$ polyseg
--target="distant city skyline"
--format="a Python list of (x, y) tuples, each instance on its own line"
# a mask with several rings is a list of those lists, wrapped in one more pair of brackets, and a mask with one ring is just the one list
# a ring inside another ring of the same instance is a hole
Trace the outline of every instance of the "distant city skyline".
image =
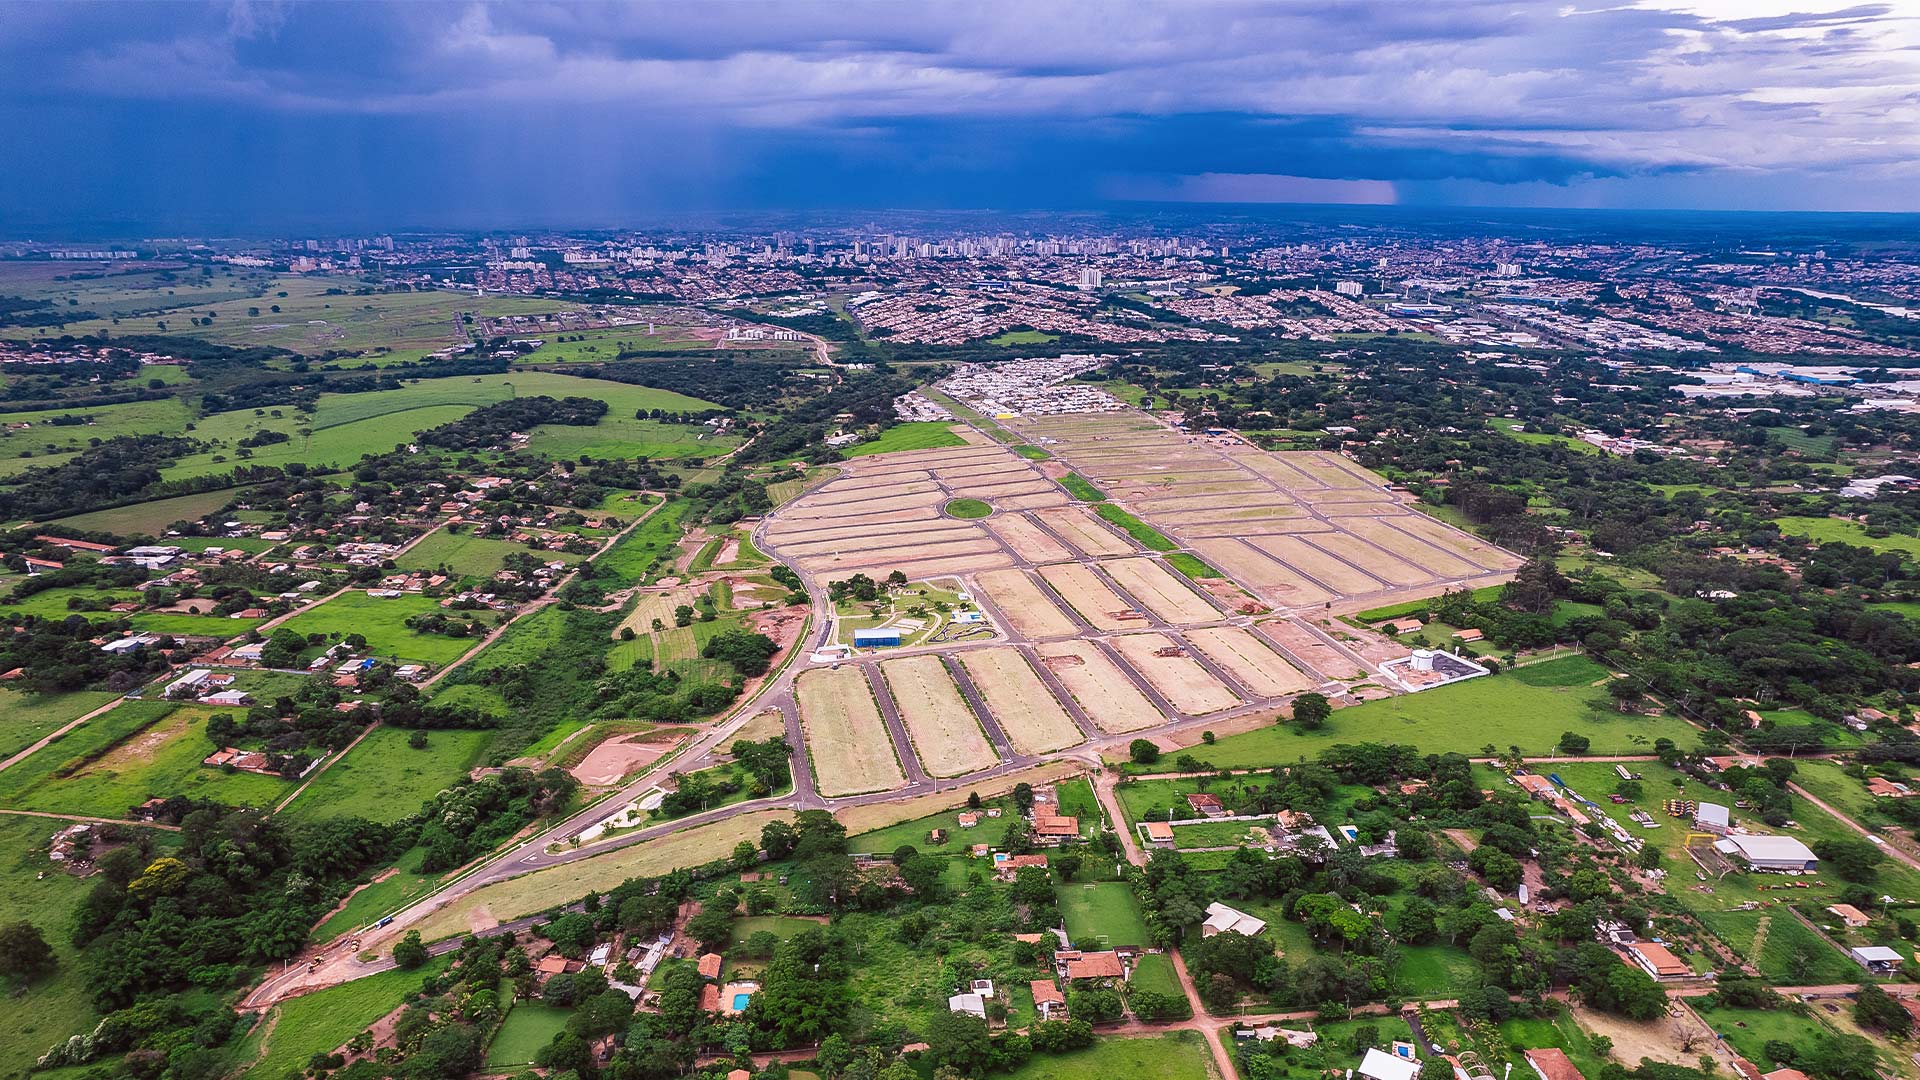
[(1896, 4), (1793, 0), (1648, 0), (1591, 9), (1529, 0), (1347, 3), (517, 4), (0, 4), (0, 113), (11, 147), (0, 167), (0, 226), (13, 233), (617, 226), (699, 213), (877, 208), (1042, 210), (1311, 203), (1377, 206), (1920, 212), (1920, 15)]

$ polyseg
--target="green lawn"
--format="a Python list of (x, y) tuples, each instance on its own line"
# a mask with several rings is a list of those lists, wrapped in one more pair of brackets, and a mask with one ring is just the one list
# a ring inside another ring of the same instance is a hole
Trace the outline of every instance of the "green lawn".
[(0, 688), (0, 760), (9, 757), (79, 716), (113, 700), (118, 695), (103, 691), (78, 691), (48, 694), (29, 694)]
[(1087, 502), (1105, 502), (1106, 495), (1088, 481), (1076, 474), (1070, 473), (1060, 478), (1060, 482), (1076, 500)]
[(314, 777), (308, 787), (286, 809), (289, 816), (305, 819), (359, 817), (380, 822), (394, 822), (418, 812), (422, 803), (465, 776), (480, 759), (494, 733), (487, 730), (436, 730), (427, 732), (428, 748), (415, 750), (408, 745), (409, 730), (379, 726), (345, 757)]
[(1189, 553), (1176, 551), (1166, 555), (1165, 560), (1169, 566), (1190, 579), (1217, 579), (1223, 576), (1220, 572), (1196, 556)]
[(842, 452), (848, 457), (854, 457), (893, 452), (961, 446), (966, 442), (952, 430), (953, 425), (946, 422), (911, 422), (897, 424), (881, 432), (877, 438), (845, 448)]
[(1148, 944), (1149, 932), (1140, 905), (1127, 884), (1120, 882), (1062, 885), (1057, 890), (1058, 903), (1069, 937), (1076, 941), (1086, 938), (1100, 939), (1109, 946)]
[(1786, 1009), (1766, 1010), (1723, 1007), (1711, 1009), (1696, 1007), (1700, 1017), (1740, 1055), (1766, 1069), (1782, 1063), (1773, 1062), (1764, 1052), (1765, 1043), (1776, 1040), (1803, 1047), (1810, 1045), (1820, 1036), (1828, 1033), (1826, 1026), (1812, 1016), (1800, 1016)]
[(1009, 330), (988, 339), (988, 343), (998, 345), (1044, 344), (1057, 340), (1057, 336), (1043, 331), (1030, 330)]
[(394, 867), (396, 872), (380, 881), (370, 883), (353, 894), (344, 906), (326, 918), (314, 932), (315, 941), (330, 941), (346, 933), (371, 925), (379, 919), (432, 890), (445, 877), (444, 873), (423, 874), (420, 870), (427, 853), (424, 847), (416, 846), (401, 855)]
[(12, 1080), (25, 1075), (35, 1059), (61, 1041), (91, 1029), (97, 1021), (79, 953), (69, 942), (74, 913), (94, 882), (59, 871), (46, 857), (45, 844), (64, 822), (0, 814), (0, 911), (5, 911), (7, 921), (25, 919), (36, 926), (54, 950), (59, 965), (55, 972), (25, 987), (0, 976), (0, 993), (5, 993), (5, 1021), (0, 1024), (0, 1076)]
[(423, 977), (439, 970), (447, 961), (438, 958), (419, 971), (390, 970), (285, 1001), (268, 1012), (269, 1028), (266, 1023), (258, 1024), (236, 1050), (233, 1067), (261, 1080), (274, 1080), (301, 1071), (315, 1054), (330, 1052), (403, 1003), (407, 996), (419, 990)]
[(1127, 1080), (1208, 1080), (1212, 1073), (1210, 1054), (1200, 1033), (1183, 1031), (1170, 1035), (1142, 1038), (1102, 1038), (1089, 1048), (1058, 1055), (1035, 1054), (1008, 1075), (1009, 1080), (1112, 1080), (1123, 1077)]
[(1129, 982), (1129, 989), (1135, 991), (1147, 991), (1178, 996), (1183, 996), (1171, 958), (1164, 954), (1142, 954), (1138, 958)]
[(476, 639), (418, 633), (404, 626), (409, 616), (442, 611), (437, 600), (413, 594), (390, 598), (371, 597), (363, 590), (353, 590), (289, 620), (281, 626), (305, 635), (320, 634), (330, 638), (358, 634), (365, 638), (374, 657), (442, 665), (462, 655), (476, 644)]
[[(1304, 732), (1280, 725), (1220, 739), (1214, 746), (1196, 746), (1188, 752), (1213, 766), (1223, 768), (1267, 767), (1312, 757), (1336, 743), (1375, 742), (1409, 744), (1431, 753), (1455, 752), (1477, 754), (1488, 743), (1503, 751), (1511, 744), (1534, 756), (1552, 754), (1562, 733), (1571, 729), (1591, 738), (1591, 753), (1649, 753), (1654, 739), (1666, 736), (1688, 750), (1698, 744), (1697, 731), (1680, 718), (1625, 716), (1613, 711), (1602, 690), (1584, 685), (1587, 669), (1600, 670), (1584, 657), (1571, 657), (1504, 674), (1336, 710), (1328, 723), (1318, 731)], [(1577, 670), (1582, 675), (1575, 685), (1555, 685)]]
[(487, 1050), (486, 1065), (489, 1069), (517, 1068), (531, 1065), (537, 1052), (547, 1046), (556, 1034), (564, 1029), (573, 1011), (530, 1001), (514, 1003)]
[[(1370, 624), (1415, 614), (1429, 607), (1436, 597), (1400, 603), (1367, 610), (1356, 613), (1352, 618)], [(1494, 585), (1474, 590), (1473, 599), (1478, 602), (1489, 602), (1499, 598), (1504, 586)]]
[(443, 528), (422, 540), (394, 562), (396, 567), (403, 570), (435, 571), (444, 566), (456, 577), (489, 578), (503, 567), (508, 556), (518, 553), (530, 554), (541, 562), (562, 561), (570, 564), (579, 560), (579, 556), (548, 550), (539, 550), (508, 540), (474, 536), (466, 532), (455, 533)]
[(1775, 519), (1783, 534), (1789, 536), (1806, 536), (1818, 543), (1842, 542), (1880, 552), (1896, 551), (1911, 557), (1920, 558), (1920, 537), (1898, 533), (1878, 538), (1868, 535), (1866, 527), (1854, 522), (1833, 518), (1794, 516), (1784, 516)]
[(1560, 446), (1586, 455), (1598, 455), (1603, 453), (1601, 447), (1569, 436), (1541, 433), (1531, 433), (1521, 430), (1523, 422), (1500, 419), (1488, 421), (1490, 427), (1518, 441), (1533, 445), (1549, 445)]
[(1121, 529), (1147, 549), (1159, 552), (1175, 552), (1178, 547), (1174, 542), (1133, 515), (1111, 503), (1103, 503), (1095, 508), (1098, 516)]
[(948, 516), (963, 519), (974, 519), (988, 517), (992, 512), (992, 507), (983, 500), (969, 498), (950, 499), (945, 505), (944, 510)]
[(1028, 444), (1019, 444), (1011, 447), (1012, 451), (1020, 456), (1029, 460), (1049, 460), (1054, 455), (1042, 448)]

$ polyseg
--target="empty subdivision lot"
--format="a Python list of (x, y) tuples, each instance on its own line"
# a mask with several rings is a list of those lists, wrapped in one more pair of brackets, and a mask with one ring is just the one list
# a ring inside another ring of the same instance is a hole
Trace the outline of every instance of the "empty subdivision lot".
[(1095, 517), (1079, 507), (1062, 507), (1054, 509), (1037, 511), (1035, 515), (1042, 524), (1083, 555), (1094, 557), (1129, 554), (1134, 550), (1131, 545), (1109, 530)]
[(1183, 635), (1189, 643), (1216, 665), (1254, 694), (1265, 697), (1281, 697), (1305, 690), (1318, 683), (1318, 678), (1300, 671), (1251, 631), (1237, 627), (1209, 627), (1184, 631)]
[(1328, 679), (1339, 680), (1357, 679), (1370, 674), (1298, 622), (1290, 619), (1276, 619), (1257, 624), (1261, 632), (1311, 666)]
[(964, 651), (956, 656), (1016, 752), (1027, 755), (1056, 751), (1085, 742), (1085, 736), (1018, 649), (1009, 647), (996, 647)]
[(817, 669), (805, 672), (795, 682), (804, 730), (820, 793), (832, 797), (891, 789), (905, 783), (905, 777), (866, 678), (860, 666), (849, 665), (836, 669)]
[(1089, 623), (1100, 630), (1113, 630), (1141, 626), (1143, 619), (1130, 603), (1115, 592), (1087, 564), (1067, 563), (1041, 567), (1038, 573)]
[(1128, 594), (1165, 622), (1181, 625), (1216, 621), (1222, 618), (1221, 612), (1185, 583), (1183, 579), (1159, 560), (1143, 557), (1105, 561), (1099, 565)]
[(1119, 734), (1159, 725), (1170, 720), (1132, 682), (1114, 662), (1088, 640), (1074, 640), (1037, 645), (1036, 653), (1063, 687), (1073, 696), (1084, 714), (1106, 733)]
[(1253, 547), (1237, 539), (1221, 538), (1194, 541), (1191, 546), (1198, 555), (1237, 582), (1281, 603), (1290, 606), (1320, 604), (1332, 599), (1333, 594)]
[[(1299, 535), (1256, 536), (1251, 543), (1315, 581), (1342, 595), (1361, 594), (1378, 591), (1384, 588), (1382, 583), (1313, 545)], [(1330, 534), (1316, 534), (1318, 538), (1324, 539)]]
[(930, 654), (884, 661), (878, 664), (924, 769), (932, 776), (943, 778), (957, 776), (990, 768), (998, 760), (972, 710), (960, 694), (939, 656)]
[(1025, 516), (1018, 514), (1009, 515), (1001, 514), (987, 519), (985, 527), (1020, 558), (1036, 564), (1065, 561), (1075, 558), (1074, 552)]
[(1435, 575), (1448, 578), (1470, 576), (1480, 573), (1484, 569), (1453, 553), (1419, 539), (1393, 526), (1396, 518), (1362, 518), (1345, 521), (1343, 525), (1357, 536), (1423, 567)]
[(1019, 636), (1030, 639), (1068, 637), (1078, 632), (1078, 627), (1027, 573), (1017, 568), (980, 573), (975, 579), (975, 585)]
[(1198, 715), (1229, 708), (1240, 703), (1239, 697), (1166, 635), (1148, 633), (1120, 635), (1111, 639), (1111, 643), (1130, 666), (1140, 673), (1171, 704), (1182, 713)]

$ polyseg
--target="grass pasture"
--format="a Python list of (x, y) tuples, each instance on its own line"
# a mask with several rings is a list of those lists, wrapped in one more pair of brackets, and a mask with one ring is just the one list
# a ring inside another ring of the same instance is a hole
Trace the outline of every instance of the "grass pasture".
[(963, 446), (965, 441), (952, 431), (953, 424), (942, 422), (909, 422), (897, 424), (882, 431), (877, 438), (845, 448), (842, 453), (849, 458), (884, 453)]
[(239, 1044), (231, 1071), (257, 1077), (282, 1077), (302, 1071), (315, 1054), (329, 1053), (400, 1005), (405, 997), (418, 990), (423, 976), (438, 971), (447, 961), (435, 958), (423, 970), (390, 970), (288, 1000), (272, 1008), (264, 1021)]
[(364, 635), (374, 656), (442, 665), (462, 655), (474, 645), (477, 639), (418, 633), (404, 626), (407, 617), (439, 611), (438, 601), (417, 594), (378, 599), (356, 589), (288, 620), (283, 626), (302, 634), (344, 638), (352, 634)]
[[(8, 800), (9, 804), (38, 811), (123, 819), (131, 808), (151, 798), (178, 795), (216, 800), (234, 806), (268, 807), (294, 787), (281, 777), (210, 768), (200, 762), (217, 747), (203, 736), (207, 718), (223, 710), (152, 701), (126, 702), (1, 775), (12, 781), (12, 773), (47, 759), (33, 783)], [(67, 768), (75, 758), (70, 742), (98, 724), (123, 736), (109, 743), (95, 742), (89, 751), (99, 756), (77, 768)]]
[(30, 694), (0, 688), (0, 759), (8, 758), (78, 717), (115, 699), (117, 695), (103, 691), (77, 691), (53, 694)]
[(168, 527), (178, 521), (196, 521), (218, 511), (245, 493), (243, 489), (226, 489), (179, 496), (89, 512), (60, 519), (52, 523), (76, 530), (110, 533), (121, 536), (143, 535), (162, 536)]
[(1584, 657), (1567, 657), (1493, 676), (1336, 710), (1323, 729), (1305, 732), (1279, 725), (1221, 739), (1213, 746), (1193, 748), (1194, 755), (1220, 769), (1272, 766), (1312, 756), (1338, 742), (1408, 743), (1430, 753), (1458, 752), (1476, 754), (1488, 743), (1503, 751), (1513, 744), (1532, 756), (1550, 754), (1564, 731), (1573, 730), (1591, 738), (1591, 753), (1650, 753), (1653, 740), (1666, 736), (1688, 750), (1698, 744), (1697, 731), (1682, 719), (1665, 716), (1626, 716), (1612, 710), (1601, 690), (1586, 683), (1589, 673), (1604, 679), (1605, 672)]
[(1774, 520), (1785, 536), (1804, 536), (1819, 544), (1842, 543), (1871, 549), (1877, 552), (1898, 552), (1912, 558), (1920, 558), (1920, 537), (1897, 533), (1884, 537), (1876, 537), (1869, 535), (1866, 527), (1854, 522), (1833, 518), (1798, 516), (1782, 516)]
[(55, 972), (23, 988), (6, 983), (5, 1023), (0, 1023), (0, 1076), (23, 1077), (37, 1058), (61, 1040), (91, 1029), (98, 1020), (91, 1003), (86, 968), (69, 939), (74, 913), (94, 882), (55, 870), (46, 857), (46, 841), (64, 822), (0, 814), (0, 909), (9, 913), (6, 920), (26, 919), (36, 926), (54, 950), (59, 965)]
[(465, 532), (456, 533), (443, 528), (426, 537), (394, 562), (398, 569), (432, 571), (444, 566), (456, 577), (473, 578), (488, 578), (504, 567), (507, 557), (517, 553), (530, 554), (542, 562), (559, 561), (574, 563), (581, 557), (557, 551), (534, 549), (515, 541), (475, 536)]
[(380, 822), (397, 821), (417, 812), (423, 802), (460, 780), (479, 762), (494, 733), (483, 729), (455, 729), (427, 731), (428, 747), (416, 750), (408, 745), (409, 731), (384, 726), (375, 728), (344, 757), (313, 777), (305, 790), (288, 805), (286, 813), (293, 818), (313, 820), (352, 816)]
[(1100, 1039), (1086, 1049), (1055, 1055), (1036, 1054), (1008, 1075), (1008, 1080), (1111, 1080), (1117, 1076), (1133, 1080), (1207, 1080), (1212, 1074), (1211, 1056), (1201, 1033), (1183, 1031), (1154, 1037)]

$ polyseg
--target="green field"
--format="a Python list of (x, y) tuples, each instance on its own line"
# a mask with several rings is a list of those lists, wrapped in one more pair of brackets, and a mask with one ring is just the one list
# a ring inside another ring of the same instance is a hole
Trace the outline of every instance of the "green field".
[(420, 870), (427, 853), (424, 847), (416, 846), (401, 855), (394, 865), (394, 873), (382, 880), (371, 882), (354, 893), (343, 906), (323, 920), (314, 935), (316, 941), (330, 941), (346, 933), (366, 927), (433, 889), (452, 871), (424, 875)]
[(1136, 1080), (1208, 1080), (1212, 1073), (1210, 1054), (1200, 1033), (1182, 1031), (1175, 1034), (1140, 1038), (1103, 1038), (1087, 1049), (1056, 1055), (1036, 1054), (1006, 1076), (1011, 1080)]
[(115, 699), (118, 695), (103, 691), (78, 691), (49, 694), (29, 694), (0, 688), (0, 760), (10, 757), (74, 719)]
[[(210, 768), (200, 762), (217, 748), (202, 734), (207, 718), (220, 710), (176, 705), (162, 701), (127, 702), (77, 729), (0, 775), (0, 801), (22, 809), (123, 819), (131, 808), (151, 798), (178, 795), (210, 799), (237, 806), (267, 807), (294, 787), (281, 777)], [(81, 757), (103, 751), (94, 760), (76, 768), (64, 768)]]
[(36, 926), (55, 951), (59, 966), (55, 972), (23, 989), (5, 979), (0, 979), (0, 991), (6, 994), (5, 1022), (0, 1024), (0, 1077), (24, 1077), (34, 1060), (61, 1041), (92, 1028), (97, 1021), (79, 953), (69, 942), (73, 915), (94, 882), (58, 870), (46, 857), (46, 841), (64, 822), (0, 814), (0, 898), (0, 911), (7, 911), (6, 921), (25, 918)]
[(1522, 422), (1498, 419), (1489, 421), (1489, 427), (1516, 440), (1527, 444), (1560, 446), (1578, 453), (1590, 455), (1599, 455), (1605, 453), (1599, 446), (1568, 436), (1543, 433), (1531, 433), (1524, 431)]
[(649, 334), (645, 326), (630, 325), (600, 329), (571, 330), (558, 334), (541, 333), (537, 336), (545, 342), (539, 349), (521, 356), (515, 363), (605, 362), (615, 360), (621, 352), (710, 349), (712, 344), (693, 335), (687, 328), (655, 325), (655, 333)]
[(1098, 516), (1121, 529), (1145, 548), (1158, 552), (1174, 552), (1179, 547), (1174, 542), (1133, 515), (1111, 503), (1103, 503), (1095, 508)]
[(1606, 671), (1583, 657), (1568, 657), (1494, 676), (1336, 710), (1324, 728), (1306, 733), (1281, 725), (1220, 739), (1215, 745), (1195, 747), (1190, 752), (1216, 768), (1269, 767), (1313, 756), (1336, 743), (1376, 742), (1409, 744), (1431, 753), (1455, 752), (1477, 754), (1488, 743), (1503, 751), (1512, 744), (1533, 755), (1550, 754), (1564, 731), (1574, 730), (1592, 739), (1590, 753), (1650, 753), (1654, 739), (1666, 736), (1688, 750), (1699, 742), (1694, 727), (1675, 717), (1624, 716), (1612, 710), (1603, 691), (1588, 684), (1605, 679)]
[(295, 818), (316, 819), (352, 816), (382, 822), (397, 821), (418, 812), (422, 803), (467, 775), (480, 759), (493, 735), (492, 731), (459, 729), (429, 731), (427, 749), (413, 749), (408, 745), (409, 731), (380, 726), (372, 731), (346, 756), (313, 777), (307, 788), (287, 806), (287, 814)]
[(547, 1046), (556, 1034), (564, 1029), (573, 1011), (535, 1002), (515, 1002), (487, 1050), (486, 1065), (489, 1069), (514, 1068), (531, 1065), (537, 1052)]
[(180, 521), (197, 521), (220, 510), (230, 502), (245, 494), (245, 489), (227, 489), (156, 500), (71, 516), (57, 520), (54, 524), (77, 530), (110, 533), (123, 536), (140, 535), (162, 536), (169, 526)]
[(446, 960), (436, 959), (420, 970), (389, 970), (292, 999), (273, 1007), (236, 1050), (232, 1068), (263, 1080), (272, 1080), (301, 1072), (315, 1054), (329, 1053), (400, 1005), (408, 995), (418, 990), (423, 977), (442, 969)]
[(842, 452), (848, 457), (854, 457), (893, 452), (962, 446), (966, 442), (952, 430), (953, 425), (946, 422), (910, 422), (897, 424), (881, 432), (878, 438), (847, 447)]
[(1146, 991), (1182, 997), (1183, 991), (1178, 982), (1172, 960), (1164, 953), (1143, 953), (1138, 958), (1128, 983), (1129, 991)]
[(1060, 478), (1060, 482), (1075, 499), (1085, 502), (1104, 502), (1107, 498), (1101, 491), (1088, 481), (1076, 474), (1069, 473)]
[(1186, 552), (1175, 551), (1167, 554), (1165, 560), (1169, 566), (1190, 579), (1217, 579), (1223, 576), (1220, 572), (1196, 556)]
[(987, 517), (992, 513), (992, 507), (984, 501), (970, 498), (951, 499), (945, 504), (944, 511), (948, 516), (963, 519), (975, 519)]
[(1051, 459), (1053, 455), (1049, 452), (1042, 448), (1028, 444), (1019, 444), (1011, 447), (1012, 451), (1025, 459), (1038, 461)]
[(1001, 346), (1043, 344), (1058, 340), (1057, 336), (1043, 331), (1030, 330), (1009, 330), (988, 339), (988, 343)]
[(1866, 527), (1854, 522), (1833, 518), (1794, 516), (1784, 516), (1774, 519), (1784, 536), (1807, 536), (1817, 543), (1832, 543), (1839, 542), (1871, 549), (1878, 552), (1899, 552), (1911, 557), (1920, 558), (1920, 537), (1897, 533), (1877, 538), (1868, 535)]
[(570, 563), (577, 562), (580, 556), (549, 550), (538, 550), (510, 540), (474, 536), (466, 532), (453, 532), (443, 528), (421, 540), (395, 561), (396, 567), (403, 570), (435, 571), (445, 565), (456, 578), (489, 578), (503, 567), (508, 556), (518, 553), (530, 554), (542, 562), (560, 561)]
[(364, 636), (374, 657), (442, 665), (462, 655), (477, 643), (477, 639), (418, 633), (404, 626), (408, 616), (441, 611), (437, 600), (412, 594), (391, 598), (376, 598), (356, 589), (288, 620), (281, 626), (302, 634), (344, 637), (355, 633)]
[(1146, 945), (1149, 941), (1149, 931), (1139, 904), (1130, 887), (1122, 881), (1085, 884), (1068, 884), (1057, 887), (1058, 905), (1070, 938), (1077, 942), (1085, 938), (1099, 939), (1106, 945)]

